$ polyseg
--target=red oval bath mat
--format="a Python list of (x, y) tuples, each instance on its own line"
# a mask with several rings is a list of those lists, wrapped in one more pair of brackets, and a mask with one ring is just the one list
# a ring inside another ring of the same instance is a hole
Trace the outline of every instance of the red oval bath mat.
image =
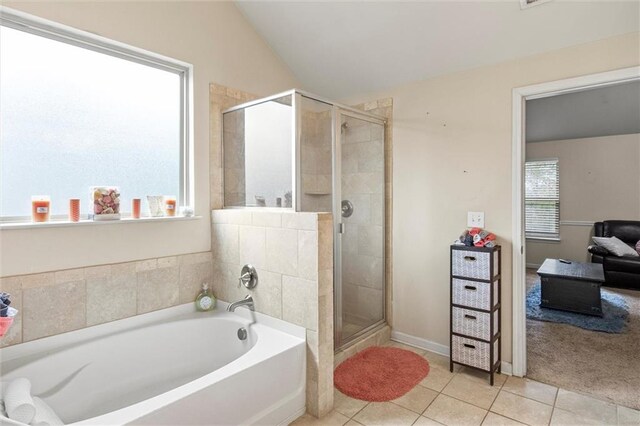
[(408, 392), (427, 376), (429, 369), (429, 365), (426, 359), (410, 351), (391, 347), (370, 347), (345, 360), (334, 371), (334, 386), (344, 394), (357, 399), (376, 402), (389, 401), (400, 397)]

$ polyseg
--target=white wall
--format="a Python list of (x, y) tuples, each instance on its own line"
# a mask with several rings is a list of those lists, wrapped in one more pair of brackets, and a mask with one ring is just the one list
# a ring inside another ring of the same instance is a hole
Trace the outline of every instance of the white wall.
[(626, 35), (533, 56), (527, 58), (448, 75), (345, 101), (351, 104), (371, 98), (393, 97), (394, 107), (393, 185), (394, 189), (393, 208), (393, 330), (449, 346), (449, 245), (465, 228), (467, 211), (485, 211), (486, 229), (496, 233), (503, 248), (503, 360), (511, 361), (511, 275), (512, 223), (511, 198), (512, 88), (638, 65), (640, 61), (640, 33)]
[(526, 160), (553, 158), (559, 158), (560, 186), (560, 242), (543, 242), (532, 240), (527, 240), (526, 252), (527, 262), (530, 266), (542, 264), (545, 258), (562, 258), (586, 262), (590, 259), (586, 248), (591, 242), (594, 227), (577, 224), (563, 224), (562, 222), (593, 222), (605, 220), (640, 220), (640, 163), (638, 159), (640, 155), (640, 134), (623, 135), (581, 139), (527, 143), (526, 148)]
[[(195, 186), (196, 214), (203, 217), (199, 220), (169, 223), (114, 224), (110, 225), (0, 231), (0, 276), (5, 276), (118, 262), (210, 250), (209, 185), (209, 82), (215, 82), (261, 95), (279, 92), (299, 85), (292, 73), (256, 33), (231, 2), (3, 2), (5, 6), (91, 32), (125, 43), (194, 64)], [(95, 244), (106, 239), (105, 244)]]

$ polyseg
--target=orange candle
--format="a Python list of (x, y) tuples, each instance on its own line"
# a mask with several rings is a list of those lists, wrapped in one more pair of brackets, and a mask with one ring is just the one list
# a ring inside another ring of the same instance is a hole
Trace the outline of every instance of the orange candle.
[(50, 196), (32, 196), (32, 222), (45, 222), (49, 220), (50, 214)]
[(72, 222), (78, 222), (80, 218), (80, 199), (70, 199), (69, 202), (69, 220)]
[(132, 218), (137, 219), (141, 218), (140, 217), (141, 199), (137, 198), (133, 198), (135, 199), (132, 199)]
[(176, 212), (176, 200), (174, 196), (169, 196), (165, 197), (165, 212), (166, 216), (175, 216)]

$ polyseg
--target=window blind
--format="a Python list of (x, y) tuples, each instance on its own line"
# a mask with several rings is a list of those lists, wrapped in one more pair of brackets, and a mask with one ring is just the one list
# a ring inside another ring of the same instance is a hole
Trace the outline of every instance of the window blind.
[(559, 208), (559, 171), (557, 159), (547, 160), (530, 161), (525, 163), (525, 231), (527, 237), (558, 238), (560, 217)]

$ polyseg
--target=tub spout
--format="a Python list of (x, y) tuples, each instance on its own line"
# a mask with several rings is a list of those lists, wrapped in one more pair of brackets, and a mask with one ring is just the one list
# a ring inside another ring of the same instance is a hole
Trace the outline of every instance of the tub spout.
[(241, 306), (246, 306), (249, 310), (254, 311), (254, 303), (253, 299), (251, 295), (247, 295), (244, 299), (229, 304), (227, 308), (227, 311), (232, 312), (234, 312), (236, 308), (237, 308)]

